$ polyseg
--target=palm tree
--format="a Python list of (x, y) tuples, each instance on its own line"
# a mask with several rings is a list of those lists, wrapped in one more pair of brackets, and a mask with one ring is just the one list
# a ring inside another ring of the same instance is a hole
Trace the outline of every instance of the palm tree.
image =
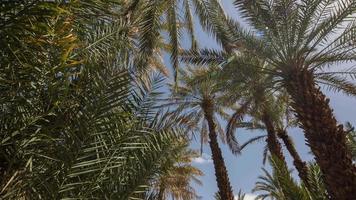
[(346, 144), (346, 135), (342, 125), (338, 125), (333, 113), (328, 100), (319, 87), (318, 83), (326, 84), (329, 88), (344, 92), (352, 95), (356, 94), (356, 85), (343, 76), (355, 74), (352, 68), (343, 72), (324, 71), (325, 67), (355, 60), (355, 42), (354, 25), (355, 1), (351, 0), (333, 1), (322, 0), (316, 1), (275, 1), (271, 2), (266, 0), (257, 1), (235, 0), (235, 4), (239, 9), (244, 17), (252, 24), (258, 35), (254, 38), (241, 33), (235, 40), (247, 51), (265, 61), (272, 66), (268, 73), (274, 75), (274, 82), (285, 89), (292, 100), (291, 105), (304, 131), (306, 139), (324, 175), (327, 188), (329, 193), (333, 199), (352, 199), (356, 191), (356, 168), (352, 162), (351, 155)]
[(186, 199), (199, 199), (199, 197), (194, 189), (190, 184), (191, 181), (193, 181), (197, 184), (202, 184), (198, 176), (202, 176), (203, 174), (200, 170), (192, 166), (191, 163), (192, 159), (198, 156), (197, 152), (193, 151), (187, 149), (188, 143), (186, 142), (184, 147), (181, 152), (177, 156), (172, 158), (172, 160), (165, 163), (163, 168), (166, 170), (166, 173), (161, 173), (153, 183), (153, 189), (158, 191), (157, 198), (159, 200), (165, 200), (170, 194), (173, 199), (181, 200)]
[[(291, 139), (288, 135), (284, 126), (290, 127), (293, 121), (289, 111), (288, 102), (288, 98), (283, 91), (275, 91), (271, 89), (272, 76), (263, 72), (268, 70), (268, 66), (264, 62), (257, 59), (239, 52), (229, 63), (225, 63), (224, 67), (220, 73), (219, 78), (224, 80), (230, 87), (224, 86), (230, 90), (229, 92), (238, 91), (241, 96), (240, 99), (245, 99), (245, 108), (238, 110), (229, 121), (227, 128), (227, 134), (231, 136), (229, 138), (234, 137), (234, 129), (238, 127), (239, 125), (251, 129), (262, 128), (267, 129), (267, 147), (271, 153), (280, 160), (287, 166), (282, 151), (281, 146), (277, 138), (277, 135), (283, 142), (293, 159), (294, 165), (298, 172), (301, 179), (307, 186), (307, 167), (306, 163), (302, 161)], [(256, 136), (240, 146), (241, 150), (251, 143), (263, 139), (265, 136)], [(248, 115), (253, 117), (252, 123), (241, 123), (243, 115)], [(239, 66), (237, 71), (235, 66)]]
[[(307, 163), (301, 159), (300, 155), (299, 154), (296, 149), (292, 140), (285, 129), (277, 128), (276, 127), (276, 131), (278, 136), (282, 141), (289, 153), (292, 157), (294, 166), (297, 170), (300, 178), (306, 186), (307, 187), (309, 188), (308, 171)], [(258, 122), (251, 122), (245, 123), (247, 122), (243, 122), (241, 123), (237, 123), (236, 127), (241, 127), (251, 129), (265, 129), (265, 126), (261, 125), (258, 125)], [(261, 135), (252, 138), (247, 141), (240, 146), (240, 152), (250, 144), (261, 140), (269, 136), (265, 135)], [(271, 152), (271, 150), (269, 150), (271, 145), (267, 144), (271, 141), (267, 139), (266, 138), (267, 146), (264, 155), (264, 162), (265, 162), (267, 154), (267, 149)], [(282, 153), (283, 159), (280, 158), (282, 157), (276, 157), (280, 160), (287, 166), (284, 160), (283, 161), (284, 157)], [(280, 150), (276, 152), (282, 152), (281, 148), (277, 148)], [(275, 155), (277, 155), (275, 153), (270, 153)]]
[[(271, 101), (275, 101), (274, 97), (270, 97), (267, 101), (264, 97), (263, 104), (260, 104), (257, 99), (251, 100), (255, 102), (249, 102), (245, 104), (246, 108), (242, 108), (235, 113), (230, 120), (227, 127), (227, 134), (230, 136), (226, 138), (235, 138), (234, 133), (236, 128), (260, 129), (264, 129), (267, 131), (267, 135), (264, 135), (251, 138), (250, 140), (240, 146), (240, 151), (244, 148), (249, 144), (256, 141), (266, 138), (266, 143), (268, 150), (273, 156), (275, 158), (286, 164), (285, 157), (284, 157), (280, 142), (278, 141), (277, 134), (279, 124), (277, 123), (279, 119), (276, 119), (278, 111), (280, 104), (272, 104)], [(248, 115), (254, 118), (253, 119), (252, 122), (242, 122), (243, 116)], [(256, 95), (251, 91), (250, 95)], [(260, 91), (257, 95), (261, 95)], [(231, 149), (234, 151), (234, 148)], [(274, 109), (272, 112), (272, 108)], [(244, 111), (241, 110), (244, 109)]]
[[(220, 82), (221, 88), (225, 88), (225, 92), (230, 93), (229, 98), (242, 102), (240, 107), (232, 116), (228, 124), (226, 134), (227, 143), (234, 154), (237, 154), (249, 144), (266, 138), (267, 147), (264, 152), (264, 163), (268, 150), (286, 165), (285, 159), (279, 142), (277, 136), (281, 138), (293, 158), (294, 165), (298, 171), (300, 178), (307, 184), (307, 168), (306, 163), (302, 161), (294, 146), (292, 141), (283, 128), (284, 117), (288, 108), (285, 95), (281, 95), (277, 98), (274, 96), (276, 92), (271, 92), (273, 85), (271, 79), (274, 76), (267, 75), (263, 72), (268, 70), (262, 61), (239, 52), (234, 54), (228, 60), (228, 64), (221, 61), (227, 56), (216, 51), (206, 50), (199, 52), (189, 52), (183, 56), (183, 60), (196, 64), (213, 64), (218, 65), (220, 61), (223, 65), (222, 70), (214, 70), (210, 72), (216, 80), (225, 80)], [(268, 136), (264, 135), (257, 136), (252, 138), (240, 146), (235, 137), (235, 129), (240, 127), (251, 129), (267, 129)], [(249, 115), (253, 117), (253, 122), (242, 122), (244, 115)], [(238, 95), (230, 95), (235, 92)], [(238, 65), (238, 70), (235, 69)]]
[(222, 199), (233, 200), (234, 197), (222, 153), (218, 143), (218, 134), (217, 129), (222, 131), (218, 122), (216, 115), (220, 115), (222, 117), (227, 117), (224, 108), (229, 105), (224, 96), (220, 91), (215, 81), (208, 76), (209, 68), (197, 67), (193, 68), (188, 66), (186, 70), (181, 70), (180, 76), (181, 78), (180, 84), (172, 89), (172, 102), (167, 105), (176, 106), (174, 113), (183, 113), (189, 119), (193, 121), (195, 125), (203, 125), (203, 126), (200, 130), (203, 135), (204, 133), (204, 124), (206, 123), (208, 127), (208, 131), (209, 143), (212, 154), (212, 159), (214, 164), (216, 180), (219, 190), (219, 194)]

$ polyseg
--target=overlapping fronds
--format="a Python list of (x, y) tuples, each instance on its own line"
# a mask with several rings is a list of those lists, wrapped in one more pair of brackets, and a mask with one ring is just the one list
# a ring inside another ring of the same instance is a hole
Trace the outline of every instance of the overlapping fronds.
[(200, 185), (203, 183), (199, 180), (199, 176), (201, 176), (204, 174), (199, 169), (194, 167), (190, 164), (191, 160), (198, 156), (197, 152), (186, 149), (188, 144), (187, 141), (178, 141), (182, 144), (180, 153), (173, 158), (167, 159), (164, 165), (163, 163), (165, 171), (159, 175), (156, 179), (152, 181), (152, 187), (153, 193), (157, 193), (159, 198), (167, 199), (171, 196), (176, 199), (200, 199), (195, 190), (190, 183), (193, 182), (196, 184)]
[(258, 195), (257, 199), (265, 199), (270, 198), (279, 200), (280, 199), (299, 199), (320, 200), (324, 200), (329, 198), (326, 192), (324, 184), (322, 180), (322, 175), (320, 169), (317, 164), (313, 163), (309, 163), (308, 168), (308, 179), (311, 185), (308, 189), (302, 184), (298, 184), (292, 177), (289, 170), (279, 164), (278, 165), (279, 161), (275, 161), (269, 157), (269, 162), (272, 167), (272, 174), (265, 169), (263, 169), (264, 175), (259, 177), (260, 181), (256, 182), (256, 186), (253, 191), (261, 191), (266, 192)]
[(257, 199), (265, 199), (269, 198), (276, 199), (307, 199), (319, 199), (313, 197), (309, 191), (302, 186), (298, 185), (298, 184), (292, 177), (289, 170), (284, 166), (282, 162), (275, 159), (269, 158), (269, 161), (272, 167), (273, 174), (270, 174), (266, 169), (262, 169), (264, 172), (264, 176), (259, 177), (260, 181), (256, 182), (256, 185), (253, 191), (261, 191), (265, 192), (257, 196)]
[(288, 68), (288, 66), (282, 66), (282, 63), (286, 64), (290, 64), (298, 59), (302, 59), (305, 63), (299, 67), (318, 68), (323, 68), (332, 64), (341, 64), (355, 61), (355, 46), (354, 42), (355, 38), (355, 16), (354, 14), (356, 5), (353, 0), (331, 1), (274, 1), (272, 2), (263, 0), (257, 1), (236, 0), (235, 4), (239, 9), (244, 17), (257, 29), (262, 39), (274, 55), (268, 55), (263, 51), (254, 52), (267, 60), (278, 68)]
[(26, 1), (21, 4), (7, 2), (5, 10), (1, 10), (1, 19), (0, 42), (4, 47), (0, 51), (2, 57), (0, 74), (1, 80), (1, 139), (0, 191), (2, 199), (143, 199), (151, 180), (164, 170), (163, 165), (167, 158), (175, 157), (182, 149), (176, 142), (184, 139), (182, 130), (171, 122), (167, 123), (160, 112), (155, 108), (154, 101), (160, 93), (156, 91), (162, 79), (158, 77), (137, 78), (131, 55), (138, 49), (133, 41), (136, 36), (132, 31), (136, 25), (114, 12), (125, 13), (123, 2), (93, 0), (68, 2)]

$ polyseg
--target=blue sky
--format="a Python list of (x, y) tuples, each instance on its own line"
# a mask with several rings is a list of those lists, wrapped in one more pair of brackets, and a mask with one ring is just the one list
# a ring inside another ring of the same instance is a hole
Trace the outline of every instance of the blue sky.
[[(249, 146), (240, 156), (234, 156), (224, 144), (220, 144), (229, 174), (230, 181), (233, 187), (234, 193), (237, 194), (241, 189), (244, 193), (248, 193), (246, 200), (252, 200), (254, 196), (250, 193), (254, 186), (258, 176), (262, 174), (261, 168), (264, 167), (270, 169), (268, 165), (263, 166), (262, 161), (264, 142), (260, 142)], [(202, 186), (194, 185), (196, 190), (203, 200), (214, 200), (214, 193), (219, 189), (217, 189), (213, 164), (210, 158), (210, 150), (208, 145), (204, 145), (204, 155), (193, 162), (193, 164), (204, 172), (205, 176), (201, 177), (203, 184)], [(352, 124), (356, 124), (356, 97), (348, 97), (340, 93), (334, 93), (325, 91), (325, 93), (330, 99), (331, 106), (333, 107), (337, 119), (340, 123), (351, 122)], [(314, 157), (309, 153), (309, 149), (305, 144), (303, 132), (299, 129), (296, 128), (289, 131), (302, 158), (306, 161), (311, 161)], [(247, 27), (246, 23), (240, 19), (237, 11), (233, 6), (230, 0), (220, 0), (229, 15), (237, 19), (242, 25)], [(201, 46), (216, 48), (217, 46), (215, 42), (207, 35), (203, 33), (198, 29), (198, 41)], [(263, 134), (262, 132), (256, 131), (248, 131), (240, 129), (236, 131), (236, 136), (241, 143), (245, 141), (252, 136), (258, 134)], [(283, 146), (286, 158), (290, 168), (293, 168), (290, 156)], [(197, 142), (192, 142), (192, 148), (199, 149), (199, 146)], [(296, 171), (294, 169), (293, 175), (297, 179)], [(225, 123), (221, 122), (223, 127), (225, 127)]]

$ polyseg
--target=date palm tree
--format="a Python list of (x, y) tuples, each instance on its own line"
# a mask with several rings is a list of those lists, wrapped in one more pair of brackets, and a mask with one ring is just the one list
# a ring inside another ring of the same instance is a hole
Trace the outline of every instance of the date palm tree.
[[(180, 75), (181, 79), (177, 87), (173, 86), (172, 93), (171, 103), (166, 105), (176, 106), (174, 113), (181, 113), (188, 117), (186, 121), (192, 125), (197, 126), (204, 126), (198, 130), (204, 135), (205, 126), (207, 126), (210, 147), (212, 154), (212, 158), (215, 170), (215, 174), (220, 196), (222, 199), (233, 200), (234, 196), (221, 150), (218, 141), (218, 133), (224, 131), (216, 131), (221, 129), (217, 116), (224, 118), (228, 116), (225, 112), (224, 107), (226, 107), (230, 104), (226, 100), (225, 96), (220, 91), (214, 79), (209, 77), (209, 68), (201, 67), (192, 67), (188, 66), (187, 69), (181, 70)], [(190, 119), (193, 122), (189, 122)]]
[[(242, 107), (233, 114), (227, 126), (227, 138), (231, 138), (235, 137), (235, 128), (242, 127), (250, 129), (263, 129), (267, 130), (267, 135), (263, 135), (252, 138), (239, 147), (241, 150), (249, 144), (266, 138), (267, 148), (271, 154), (287, 166), (282, 150), (281, 145), (278, 140), (277, 136), (281, 139), (289, 152), (293, 158), (294, 165), (298, 172), (301, 179), (307, 186), (307, 167), (306, 163), (302, 161), (298, 153), (295, 148), (291, 139), (288, 135), (285, 127), (288, 127), (293, 124), (295, 120), (290, 115), (288, 101), (288, 97), (283, 90), (274, 90), (271, 78), (274, 78), (266, 72), (269, 68), (264, 62), (245, 54), (239, 52), (227, 63), (223, 67), (217, 76), (221, 80), (225, 80), (221, 83), (232, 93), (239, 91), (239, 101), (244, 102)], [(252, 117), (252, 122), (242, 122), (244, 114)], [(264, 162), (266, 157), (266, 153), (264, 153)]]
[(352, 199), (356, 191), (356, 167), (352, 164), (351, 154), (346, 145), (346, 135), (342, 125), (338, 125), (328, 100), (318, 85), (318, 83), (326, 84), (330, 88), (352, 95), (356, 94), (356, 85), (348, 80), (356, 74), (353, 68), (339, 72), (332, 70), (326, 71), (326, 67), (331, 66), (335, 68), (339, 64), (355, 61), (355, 12), (356, 2), (352, 0), (329, 1), (325, 0), (311, 1), (296, 1), (292, 0), (278, 1), (261, 0), (257, 1), (235, 0), (235, 4), (241, 12), (242, 17), (248, 20), (256, 32), (255, 37), (251, 37), (240, 31), (233, 43), (239, 45), (229, 45), (242, 47), (251, 54), (267, 62), (271, 67), (268, 73), (274, 75), (274, 82), (278, 88), (283, 87), (291, 97), (291, 106), (296, 114), (301, 127), (304, 131), (306, 139), (324, 175), (325, 183), (329, 193), (333, 199)]
[[(263, 62), (253, 57), (249, 56), (240, 52), (236, 52), (232, 54), (226, 54), (222, 52), (211, 50), (202, 50), (199, 52), (187, 52), (183, 57), (184, 61), (195, 64), (213, 65), (222, 66), (222, 68), (216, 68), (210, 72), (214, 79), (219, 80), (219, 88), (224, 88), (224, 92), (228, 93), (230, 101), (238, 101), (240, 106), (229, 120), (226, 133), (226, 141), (232, 153), (236, 154), (240, 153), (243, 149), (251, 143), (262, 140), (266, 138), (266, 147), (264, 153), (264, 163), (266, 159), (268, 151), (284, 163), (287, 167), (280, 143), (277, 138), (277, 136), (281, 138), (293, 158), (294, 165), (298, 171), (300, 178), (307, 184), (307, 168), (306, 164), (300, 157), (293, 144), (291, 139), (283, 128), (283, 123), (288, 106), (285, 94), (280, 94), (276, 96), (277, 92), (273, 90), (273, 77), (265, 73), (269, 69)], [(268, 135), (262, 135), (254, 137), (250, 139), (242, 145), (238, 144), (235, 134), (235, 128), (242, 128), (267, 130)], [(253, 116), (253, 122), (242, 122), (245, 115)], [(224, 59), (229, 61), (224, 63)]]

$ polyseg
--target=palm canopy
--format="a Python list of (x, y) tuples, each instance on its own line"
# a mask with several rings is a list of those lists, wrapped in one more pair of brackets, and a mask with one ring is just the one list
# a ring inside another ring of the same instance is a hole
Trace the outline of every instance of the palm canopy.
[(312, 70), (317, 75), (324, 75), (324, 79), (330, 81), (329, 87), (336, 86), (339, 90), (343, 90), (350, 94), (355, 94), (355, 85), (344, 77), (354, 78), (355, 72), (353, 68), (343, 71), (342, 69), (331, 72), (323, 71), (331, 65), (335, 68), (335, 64), (342, 64), (355, 61), (355, 19), (354, 13), (356, 5), (354, 0), (332, 1), (296, 1), (292, 0), (284, 1), (272, 1), (264, 0), (251, 2), (242, 0), (236, 0), (235, 4), (241, 11), (243, 16), (251, 23), (262, 43), (249, 40), (249, 42), (256, 43), (252, 48), (251, 44), (244, 46), (248, 49), (252, 50), (254, 54), (267, 61), (273, 68), (272, 72), (288, 83), (293, 72), (293, 68)]
[[(215, 0), (168, 0), (145, 0), (141, 1), (137, 0), (132, 0), (129, 7), (137, 7), (129, 13), (131, 21), (139, 27), (138, 38), (141, 57), (140, 59), (146, 61), (140, 64), (147, 63), (147, 60), (150, 60), (152, 55), (158, 52), (168, 52), (170, 55), (171, 65), (172, 63), (175, 81), (177, 81), (177, 76), (179, 65), (179, 56), (182, 50), (182, 44), (183, 40), (188, 41), (191, 43), (190, 49), (196, 50), (198, 46), (195, 29), (196, 25), (196, 20), (207, 31), (211, 30), (216, 20), (211, 21), (212, 17), (216, 16), (216, 12), (226, 15), (219, 1)], [(158, 35), (162, 36), (166, 42), (160, 43)], [(196, 15), (192, 13), (198, 13)], [(187, 38), (183, 36), (188, 36)]]
[(217, 125), (217, 130), (223, 142), (225, 141), (225, 133), (218, 120), (219, 119), (227, 120), (230, 116), (227, 112), (230, 104), (230, 108), (234, 107), (234, 101), (228, 102), (227, 97), (221, 90), (215, 79), (209, 73), (211, 68), (200, 66), (193, 67), (189, 66), (185, 69), (181, 69), (179, 76), (181, 77), (177, 87), (172, 84), (171, 91), (172, 97), (169, 99), (170, 103), (163, 105), (165, 106), (169, 105), (174, 107), (173, 113), (180, 113), (192, 121), (186, 122), (192, 130), (198, 131), (201, 135), (201, 141), (207, 142), (208, 130), (207, 123), (204, 117), (204, 111), (202, 106), (205, 101), (210, 101), (214, 102), (214, 120)]
[[(227, 56), (222, 54), (217, 56), (218, 60), (223, 60), (228, 58), (228, 62), (221, 62), (221, 69), (212, 71), (216, 79), (223, 80), (219, 83), (221, 88), (224, 88), (226, 93), (229, 93), (230, 97), (241, 104), (246, 106), (243, 110), (239, 109), (233, 116), (228, 125), (227, 134), (233, 134), (234, 127), (242, 126), (246, 126), (249, 128), (263, 128), (260, 122), (264, 111), (268, 112), (278, 129), (284, 129), (288, 127), (293, 127), (297, 125), (296, 118), (292, 114), (290, 104), (291, 100), (282, 84), (281, 85), (280, 80), (273, 72), (273, 67), (267, 61), (254, 56), (248, 52), (241, 50)], [(335, 73), (331, 72), (322, 73), (315, 73), (315, 81), (320, 84), (325, 86), (334, 91), (344, 87), (343, 83), (336, 83), (329, 79), (328, 78)], [(255, 120), (250, 123), (241, 123), (239, 124), (237, 119), (241, 118), (245, 114), (252, 116)], [(200, 53), (197, 56), (201, 58), (196, 60), (199, 62), (212, 63), (216, 61), (204, 60), (204, 55)], [(189, 57), (190, 61), (194, 62), (191, 56)], [(213, 55), (211, 51), (209, 56)], [(336, 72), (337, 74), (343, 72)]]

